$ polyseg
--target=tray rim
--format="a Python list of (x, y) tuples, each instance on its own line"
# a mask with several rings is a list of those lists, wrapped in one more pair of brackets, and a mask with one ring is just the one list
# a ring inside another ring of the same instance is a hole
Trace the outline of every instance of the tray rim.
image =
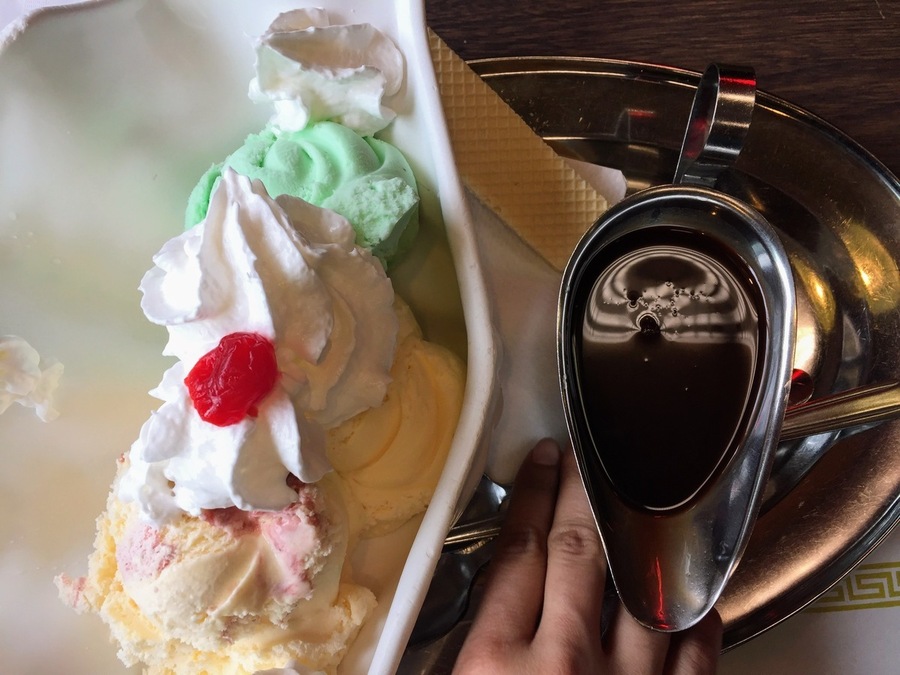
[[(695, 89), (702, 75), (699, 71), (653, 63), (594, 57), (556, 56), (508, 56), (472, 59), (466, 62), (482, 79), (489, 81), (493, 77), (547, 73), (589, 74), (619, 79), (647, 79), (658, 83)], [(828, 136), (869, 166), (870, 170), (884, 180), (885, 184), (900, 200), (900, 179), (872, 153), (835, 125), (805, 108), (760, 88), (757, 92), (757, 104), (775, 112), (809, 125)], [(565, 136), (544, 136), (545, 140), (562, 140)]]

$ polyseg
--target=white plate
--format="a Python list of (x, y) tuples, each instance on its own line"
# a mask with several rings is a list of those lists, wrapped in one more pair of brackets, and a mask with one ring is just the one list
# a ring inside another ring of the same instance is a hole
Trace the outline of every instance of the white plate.
[[(0, 419), (0, 645), (4, 672), (124, 673), (99, 619), (78, 616), (59, 601), (51, 579), (60, 572), (83, 573), (118, 455), (128, 448), (156, 402), (146, 394), (166, 367), (163, 330), (142, 318), (137, 285), (158, 246), (180, 231), (187, 195), (200, 174), (264, 124), (270, 112), (245, 97), (253, 69), (252, 37), (261, 33), (278, 12), (298, 6), (296, 0), (119, 0), (34, 15), (23, 31), (0, 50), (0, 334), (21, 335), (44, 356), (59, 359), (66, 369), (58, 395), (59, 419), (44, 424), (29, 410), (14, 405)], [(407, 59), (407, 80), (397, 108), (400, 115), (384, 136), (401, 147), (415, 170), (422, 195), (423, 230), (414, 253), (392, 273), (400, 294), (410, 301), (428, 336), (467, 357), (468, 381), (463, 412), (444, 475), (424, 520), (362, 548), (354, 561), (360, 579), (371, 584), (382, 602), (345, 662), (344, 672), (392, 672), (401, 655), (450, 521), (482, 471), (493, 412), (496, 354), (479, 263), (460, 183), (453, 164), (424, 33), (423, 7), (419, 0), (374, 3), (361, 0), (317, 0), (341, 20), (372, 23), (395, 39)]]

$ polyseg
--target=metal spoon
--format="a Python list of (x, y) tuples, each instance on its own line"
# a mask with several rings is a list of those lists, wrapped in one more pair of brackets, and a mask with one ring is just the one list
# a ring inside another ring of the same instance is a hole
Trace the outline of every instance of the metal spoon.
[(491, 557), (493, 550), (493, 538), (498, 532), (505, 509), (505, 502), (509, 493), (507, 488), (483, 476), (473, 496), (460, 519), (460, 525), (451, 529), (409, 641), (410, 647), (416, 648), (438, 639), (451, 630), (465, 613), (468, 606), (472, 582)]
[(794, 440), (804, 437), (851, 427), (881, 422), (900, 416), (900, 382), (891, 381), (858, 387), (787, 409), (780, 435), (780, 441)]
[[(498, 535), (505, 517), (504, 507), (510, 487), (500, 485), (484, 476), (459, 523), (450, 530), (446, 538), (443, 552), (410, 640), (410, 646), (414, 651), (441, 638), (454, 628), (466, 613), (470, 604), (473, 583), (481, 569), (489, 562), (493, 552), (492, 540)], [(900, 417), (900, 382), (892, 381), (855, 388), (789, 408), (785, 415), (779, 441), (795, 440), (802, 437), (875, 424)], [(608, 583), (609, 596), (615, 596), (615, 586)], [(611, 599), (604, 597), (606, 607)]]
[[(880, 383), (862, 386), (817, 399), (789, 408), (785, 414), (779, 441), (784, 442), (824, 433), (851, 429), (855, 427), (866, 427), (900, 417), (900, 381)], [(462, 519), (449, 532), (445, 542), (445, 551), (457, 551), (497, 536), (505, 517), (505, 511), (499, 511), (487, 516), (473, 520)]]

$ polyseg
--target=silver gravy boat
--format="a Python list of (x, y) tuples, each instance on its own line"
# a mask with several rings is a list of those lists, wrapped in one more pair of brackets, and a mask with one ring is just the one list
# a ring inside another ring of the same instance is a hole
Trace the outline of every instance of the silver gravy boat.
[(694, 99), (673, 184), (642, 190), (613, 207), (590, 228), (575, 249), (563, 274), (558, 309), (558, 365), (566, 421), (582, 478), (604, 546), (610, 572), (625, 609), (641, 624), (659, 631), (679, 631), (694, 625), (713, 607), (740, 558), (752, 530), (779, 437), (790, 390), (795, 336), (795, 287), (787, 255), (776, 232), (754, 208), (714, 188), (719, 173), (738, 156), (755, 106), (755, 77), (750, 69), (711, 65), (704, 74)]

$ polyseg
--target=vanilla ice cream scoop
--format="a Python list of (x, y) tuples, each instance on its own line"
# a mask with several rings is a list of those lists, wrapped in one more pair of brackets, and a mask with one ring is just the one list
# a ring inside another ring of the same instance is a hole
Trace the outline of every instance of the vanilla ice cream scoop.
[(400, 324), (397, 351), (391, 373), (393, 378), (383, 404), (351, 419), (329, 431), (328, 456), (362, 514), (361, 536), (375, 536), (391, 531), (425, 509), (429, 503), (446, 462), (446, 454), (455, 432), (463, 399), (465, 383), (464, 366), (458, 357), (444, 347), (425, 340), (408, 306), (398, 299), (396, 303)]

